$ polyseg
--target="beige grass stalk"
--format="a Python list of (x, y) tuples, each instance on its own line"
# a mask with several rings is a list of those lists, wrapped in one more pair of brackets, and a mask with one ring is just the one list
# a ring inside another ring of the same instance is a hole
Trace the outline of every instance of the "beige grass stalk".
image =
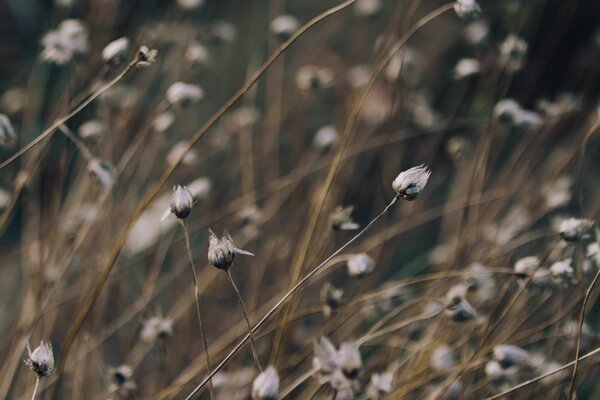
[(118, 235), (106, 261), (99, 274), (78, 312), (68, 332), (65, 340), (61, 359), (56, 370), (57, 381), (52, 390), (51, 398), (56, 398), (69, 353), (77, 336), (108, 279), (132, 228), (139, 217), (157, 195), (190, 150), (226, 112), (230, 110), (280, 56), (296, 41), (306, 32), (321, 21), (353, 4), (357, 0), (346, 0), (346, 1), (318, 15), (305, 24), (273, 53), (269, 57), (243, 86), (220, 107), (190, 139), (186, 144), (185, 148), (173, 164), (169, 165), (155, 184), (150, 188)]
[(38, 375), (36, 378), (36, 381), (32, 395), (31, 400), (34, 400), (38, 390), (40, 381), (40, 377)]
[[(189, 231), (187, 223), (185, 219), (178, 219), (183, 229), (185, 238), (186, 249), (190, 264), (191, 270), (192, 270), (194, 287), (196, 308), (201, 337), (205, 351), (205, 355), (207, 371), (210, 374), (211, 367), (208, 343), (207, 344), (206, 335), (202, 318), (200, 308), (200, 296), (198, 282), (195, 265), (192, 254), (189, 236)], [(209, 385), (210, 398), (214, 400), (214, 392), (212, 382), (210, 380)]]

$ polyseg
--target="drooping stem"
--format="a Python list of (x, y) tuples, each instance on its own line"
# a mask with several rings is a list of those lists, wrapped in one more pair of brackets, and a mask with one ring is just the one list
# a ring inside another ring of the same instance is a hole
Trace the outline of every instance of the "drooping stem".
[[(187, 223), (184, 218), (179, 220), (183, 228), (186, 244), (186, 248), (193, 276), (195, 296), (196, 308), (199, 325), (205, 353), (207, 371), (207, 375), (211, 373), (211, 366), (208, 345), (206, 338), (203, 321), (201, 316), (198, 281), (192, 254)], [(209, 390), (211, 399), (214, 399), (214, 392), (212, 384), (212, 381), (209, 381)]]
[(40, 377), (38, 375), (36, 378), (36, 381), (33, 392), (32, 397), (31, 399), (34, 400), (38, 390), (40, 381)]
[(231, 274), (230, 269), (227, 269), (226, 272), (229, 280), (235, 292), (243, 311), (244, 317), (247, 323), (249, 332), (252, 352), (253, 356), (258, 367), (262, 373), (262, 368), (257, 354), (255, 345), (253, 332), (245, 306), (239, 290), (236, 285)]

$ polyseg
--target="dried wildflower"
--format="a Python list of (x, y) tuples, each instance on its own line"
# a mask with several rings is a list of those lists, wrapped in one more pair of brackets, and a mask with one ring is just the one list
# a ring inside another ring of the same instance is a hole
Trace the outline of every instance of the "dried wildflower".
[(313, 344), (314, 349), (313, 366), (314, 368), (319, 370), (322, 373), (327, 375), (333, 373), (338, 366), (337, 361), (337, 351), (335, 347), (327, 337), (321, 336), (317, 342), (316, 340)]
[(468, 301), (462, 297), (456, 296), (452, 298), (447, 302), (445, 310), (445, 314), (449, 316), (453, 321), (458, 322), (466, 322), (474, 320), (477, 318), (478, 314)]
[(204, 91), (199, 86), (191, 84), (187, 84), (182, 82), (175, 82), (167, 89), (166, 96), (167, 99), (170, 104), (175, 106), (184, 107), (196, 102), (200, 100), (204, 97)]
[(90, 173), (94, 176), (99, 184), (106, 190), (111, 190), (115, 183), (117, 178), (117, 172), (115, 168), (112, 164), (107, 161), (101, 160), (97, 158), (92, 158), (88, 163), (88, 169)]
[(177, 217), (177, 218), (182, 220), (188, 217), (190, 214), (194, 204), (194, 199), (192, 194), (187, 187), (179, 185), (175, 185), (172, 190), (170, 207), (169, 211)]
[(187, 142), (181, 141), (175, 144), (171, 149), (167, 155), (166, 158), (167, 163), (171, 165), (175, 164), (177, 160), (179, 160), (186, 151), (180, 163), (187, 166), (192, 166), (196, 164), (199, 160), (199, 158), (195, 151), (192, 149), (186, 152), (187, 146)]
[(462, 18), (469, 18), (478, 16), (481, 12), (481, 9), (478, 3), (474, 0), (457, 0), (454, 5), (454, 9), (457, 15)]
[(205, 66), (209, 64), (210, 60), (210, 55), (208, 51), (205, 46), (198, 42), (193, 41), (187, 46), (184, 58), (189, 62)]
[(533, 275), (531, 282), (531, 286), (538, 289), (543, 289), (547, 288), (551, 286), (551, 276), (550, 271), (546, 268), (541, 267), (537, 269)]
[(514, 35), (509, 35), (501, 45), (500, 48), (500, 52), (499, 63), (509, 72), (515, 72), (519, 70), (523, 67), (528, 47), (527, 42), (523, 39)]
[(339, 289), (335, 287), (328, 282), (326, 282), (323, 286), (320, 292), (320, 300), (323, 305), (323, 311), (326, 317), (330, 316), (332, 310), (338, 308), (342, 301), (343, 293), (343, 289)]
[(357, 0), (354, 6), (354, 11), (357, 16), (366, 17), (373, 16), (377, 14), (381, 10), (382, 2), (381, 0)]
[(594, 222), (590, 220), (586, 219), (569, 218), (561, 222), (559, 227), (559, 231), (560, 235), (565, 241), (570, 242), (578, 242), (585, 238), (589, 237), (589, 233), (594, 226)]
[(382, 399), (386, 395), (390, 394), (392, 390), (393, 374), (391, 371), (380, 373), (381, 374), (375, 373), (371, 376), (370, 382), (368, 386), (366, 391), (368, 399), (375, 400)]
[(514, 270), (517, 275), (524, 277), (534, 274), (536, 270), (540, 267), (540, 259), (535, 256), (529, 256), (520, 259), (515, 262), (514, 266)]
[(331, 228), (335, 231), (344, 230), (355, 230), (361, 226), (353, 221), (351, 215), (355, 207), (351, 206), (343, 207), (338, 205), (331, 214), (329, 219)]
[(146, 46), (141, 46), (138, 51), (137, 56), (137, 60), (136, 66), (139, 68), (144, 68), (148, 67), (154, 63), (158, 54), (158, 50), (154, 49), (150, 49)]
[(88, 50), (89, 45), (88, 40), (88, 32), (86, 27), (80, 20), (72, 19), (68, 19), (61, 22), (56, 29), (45, 34), (42, 40), (42, 44), (44, 47), (40, 56), (42, 60), (51, 62), (61, 65), (70, 62), (75, 55), (85, 54)]
[(571, 189), (573, 182), (571, 178), (567, 176), (561, 176), (555, 180), (544, 185), (542, 189), (542, 193), (544, 197), (545, 205), (548, 210), (554, 210), (568, 205), (572, 198), (572, 193)]
[(477, 263), (473, 263), (465, 270), (471, 273), (466, 279), (467, 291), (475, 295), (474, 300), (480, 304), (488, 302), (496, 296), (496, 292), (497, 286), (493, 274), (489, 273), (484, 265)]
[(219, 269), (227, 270), (232, 266), (236, 254), (255, 256), (252, 253), (235, 247), (233, 240), (226, 230), (220, 240), (209, 227), (209, 239), (208, 260), (210, 264)]
[(576, 94), (570, 93), (561, 93), (554, 102), (547, 99), (542, 99), (537, 102), (537, 108), (544, 116), (556, 118), (568, 114), (575, 112), (581, 108), (582, 102), (582, 98)]
[(462, 79), (479, 74), (481, 70), (480, 62), (478, 60), (470, 58), (463, 58), (457, 63), (454, 69), (454, 79)]
[(175, 120), (175, 116), (173, 112), (169, 111), (166, 111), (156, 116), (153, 122), (153, 128), (158, 132), (164, 132), (172, 125)]
[(327, 68), (310, 65), (305, 65), (298, 69), (295, 79), (297, 87), (301, 90), (307, 90), (311, 89), (314, 90), (327, 89), (333, 85), (334, 77), (333, 71)]
[(493, 356), (500, 364), (503, 369), (509, 368), (513, 366), (517, 366), (522, 365), (527, 362), (529, 357), (529, 353), (525, 350), (517, 346), (513, 345), (504, 344), (502, 345), (498, 345), (493, 348)]
[(131, 367), (127, 365), (122, 365), (116, 368), (112, 368), (109, 372), (111, 383), (109, 387), (109, 392), (113, 393), (115, 392), (121, 395), (126, 396), (130, 394), (136, 390), (137, 386), (133, 378), (133, 371)]
[(54, 358), (51, 344), (41, 341), (39, 346), (32, 351), (29, 342), (26, 347), (28, 354), (28, 358), (24, 360), (25, 364), (33, 370), (38, 377), (46, 377), (50, 375), (54, 372)]
[(405, 200), (412, 201), (416, 199), (426, 185), (431, 174), (431, 171), (423, 164), (402, 172), (396, 177), (392, 184), (394, 192), (401, 198)]
[(280, 380), (277, 372), (274, 367), (270, 366), (257, 376), (252, 385), (252, 400), (276, 400), (278, 397)]
[(0, 114), (0, 146), (12, 146), (17, 141), (17, 137), (9, 118), (5, 114)]
[(205, 0), (177, 0), (177, 5), (182, 9), (188, 11), (198, 8), (204, 4)]
[(103, 127), (101, 122), (97, 120), (90, 120), (81, 124), (78, 130), (79, 137), (83, 139), (96, 139), (102, 136), (104, 132)]
[(343, 342), (340, 346), (337, 357), (337, 362), (338, 366), (341, 370), (346, 378), (352, 380), (357, 378), (361, 370), (362, 364), (361, 356), (358, 347), (353, 343), (347, 342)]
[(102, 52), (102, 58), (104, 62), (116, 65), (123, 63), (126, 59), (129, 46), (129, 39), (125, 37), (120, 38), (115, 40), (106, 45)]
[(348, 274), (352, 277), (357, 277), (361, 278), (366, 276), (373, 272), (375, 265), (375, 261), (368, 254), (364, 253), (359, 253), (348, 256), (347, 267)]
[(315, 147), (321, 150), (327, 149), (333, 146), (337, 142), (339, 134), (336, 128), (332, 125), (328, 125), (320, 128), (316, 133), (314, 138), (313, 143)]
[(533, 111), (529, 110), (522, 110), (520, 117), (517, 122), (518, 129), (519, 128), (526, 131), (529, 130), (538, 129), (544, 122), (543, 118), (537, 113)]
[(144, 321), (142, 329), (140, 333), (140, 337), (142, 341), (149, 342), (154, 343), (152, 342), (163, 341), (169, 338), (173, 335), (173, 320), (169, 318), (165, 318), (156, 316), (158, 317), (152, 317)]
[(485, 373), (491, 378), (496, 381), (505, 380), (510, 378), (516, 375), (519, 371), (518, 366), (514, 366), (506, 368), (503, 368), (499, 362), (495, 360), (491, 360), (486, 363), (485, 368)]
[(464, 37), (467, 42), (472, 45), (478, 45), (482, 43), (488, 37), (489, 33), (489, 26), (487, 22), (479, 20), (472, 22), (465, 28), (464, 33)]
[(270, 28), (271, 32), (276, 35), (279, 39), (285, 40), (289, 39), (298, 29), (300, 25), (298, 21), (294, 16), (288, 15), (280, 15), (275, 18), (271, 21)]
[(260, 111), (254, 107), (248, 106), (242, 106), (231, 112), (229, 116), (223, 120), (223, 124), (226, 129), (230, 132), (237, 132), (249, 129), (256, 124), (260, 117)]
[(510, 125), (517, 125), (521, 118), (523, 110), (519, 104), (515, 100), (511, 99), (503, 99), (498, 102), (495, 106), (493, 111), (493, 115), (496, 120), (501, 124)]
[(451, 348), (447, 345), (443, 344), (436, 347), (433, 351), (431, 355), (431, 366), (435, 371), (442, 372), (449, 371), (457, 364), (457, 360), (456, 355)]
[(552, 279), (556, 282), (563, 285), (568, 285), (572, 283), (574, 276), (574, 270), (571, 264), (572, 263), (570, 259), (559, 261), (552, 264), (550, 268), (550, 274)]
[(210, 37), (211, 41), (215, 44), (219, 44), (230, 43), (234, 41), (237, 34), (236, 29), (231, 23), (224, 21), (214, 21), (210, 28)]

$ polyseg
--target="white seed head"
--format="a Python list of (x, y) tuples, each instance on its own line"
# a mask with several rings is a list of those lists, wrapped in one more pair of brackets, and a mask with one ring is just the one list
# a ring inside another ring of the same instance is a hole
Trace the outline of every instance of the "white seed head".
[(401, 198), (405, 200), (412, 201), (416, 199), (426, 185), (431, 174), (431, 172), (428, 167), (422, 164), (402, 172), (396, 177), (392, 184), (394, 192)]
[(342, 302), (343, 294), (343, 289), (336, 288), (328, 282), (326, 282), (321, 289), (320, 294), (320, 300), (323, 306), (324, 313), (326, 317), (330, 316), (332, 310), (338, 308)]
[(367, 398), (375, 400), (385, 398), (385, 394), (386, 395), (390, 394), (392, 390), (393, 374), (392, 372), (386, 372), (382, 373), (374, 373), (371, 377), (370, 383), (367, 388)]
[(318, 370), (324, 374), (328, 374), (333, 373), (337, 367), (337, 351), (335, 347), (327, 337), (321, 336), (318, 341), (314, 341), (313, 346), (314, 346), (313, 367)]
[(220, 239), (215, 235), (213, 231), (209, 228), (209, 237), (208, 260), (210, 264), (219, 269), (228, 270), (233, 264), (236, 253), (239, 254), (254, 256), (252, 253), (235, 247), (233, 240), (227, 231), (225, 231)]
[(515, 100), (511, 99), (503, 99), (498, 102), (495, 106), (493, 111), (493, 115), (496, 120), (501, 124), (510, 125), (517, 125), (521, 118), (523, 110), (519, 104)]
[(502, 345), (498, 345), (493, 348), (493, 355), (496, 361), (498, 361), (501, 367), (505, 369), (515, 366), (523, 365), (527, 361), (529, 357), (529, 353), (525, 350), (517, 346), (513, 345), (504, 344)]
[(361, 357), (358, 346), (356, 344), (348, 342), (343, 342), (340, 346), (337, 357), (337, 362), (338, 366), (341, 370), (346, 378), (352, 380), (357, 379), (362, 367), (362, 362)]
[(514, 270), (516, 274), (523, 275), (529, 275), (534, 274), (537, 269), (539, 268), (540, 264), (540, 259), (535, 256), (529, 256), (520, 259), (515, 262), (514, 266)]
[(331, 125), (327, 125), (322, 127), (317, 131), (313, 140), (314, 146), (319, 149), (327, 149), (333, 146), (337, 142), (339, 135), (338, 131), (335, 127)]
[(457, 63), (454, 69), (454, 79), (461, 79), (475, 75), (479, 73), (481, 69), (480, 63), (477, 59), (467, 58), (463, 58)]
[(11, 146), (15, 144), (17, 140), (17, 137), (9, 118), (4, 114), (0, 114), (0, 146)]
[(115, 168), (112, 164), (107, 161), (101, 160), (97, 158), (92, 158), (88, 163), (88, 169), (91, 174), (95, 177), (97, 182), (107, 191), (111, 190), (115, 183), (117, 178), (117, 172)]
[(84, 24), (79, 20), (73, 19), (68, 19), (61, 22), (56, 29), (45, 34), (42, 40), (43, 49), (40, 56), (42, 60), (61, 65), (70, 62), (75, 55), (85, 54), (88, 50), (89, 45), (88, 40), (88, 31)]
[(457, 363), (456, 355), (453, 351), (448, 345), (443, 344), (436, 347), (433, 351), (431, 355), (431, 366), (435, 371), (442, 372), (448, 371), (454, 367)]
[(125, 37), (120, 38), (115, 40), (106, 45), (103, 50), (101, 55), (104, 62), (116, 65), (120, 64), (126, 60), (127, 54), (129, 47), (129, 39)]
[(230, 43), (234, 41), (237, 35), (236, 28), (230, 23), (226, 21), (215, 21), (210, 28), (210, 38), (213, 43), (218, 44)]
[(146, 46), (141, 46), (138, 50), (136, 67), (140, 68), (144, 68), (148, 67), (154, 63), (158, 54), (158, 50), (154, 49), (151, 49)]
[(175, 185), (173, 188), (171, 197), (170, 210), (178, 219), (183, 219), (187, 218), (190, 214), (194, 203), (194, 199), (192, 194), (187, 187), (179, 185)]
[(184, 107), (188, 105), (199, 101), (204, 97), (204, 93), (203, 89), (196, 85), (183, 83), (184, 82), (175, 82), (168, 88), (166, 93), (166, 97), (169, 103), (173, 105), (178, 106)]
[(25, 364), (31, 368), (35, 372), (38, 377), (46, 377), (50, 375), (54, 372), (54, 358), (51, 344), (41, 341), (39, 346), (32, 351), (28, 342), (27, 347), (28, 357), (25, 361)]
[(198, 42), (194, 41), (188, 45), (184, 57), (187, 61), (201, 65), (208, 65), (210, 60), (210, 55), (208, 51), (205, 46)]
[(140, 332), (140, 339), (145, 342), (154, 342), (163, 341), (169, 338), (173, 335), (173, 320), (169, 318), (165, 318), (156, 316), (158, 317), (152, 317), (144, 321), (142, 328)]
[(175, 120), (175, 116), (173, 112), (169, 111), (166, 111), (156, 116), (153, 122), (153, 128), (158, 132), (164, 132), (172, 125)]
[(571, 188), (573, 184), (573, 180), (568, 176), (562, 176), (548, 183), (543, 186), (542, 191), (544, 198), (545, 205), (548, 210), (554, 210), (568, 205), (572, 198), (572, 192)]
[(588, 236), (590, 232), (594, 225), (594, 222), (588, 219), (569, 218), (561, 222), (559, 229), (560, 236), (567, 242), (577, 242), (583, 239)]
[(508, 72), (515, 72), (521, 69), (524, 65), (528, 47), (527, 42), (523, 39), (514, 35), (509, 35), (500, 46), (500, 52), (499, 63), (506, 68)]
[(128, 395), (137, 389), (137, 385), (133, 379), (133, 370), (130, 366), (126, 365), (122, 365), (115, 368), (111, 368), (109, 372), (111, 381), (109, 392), (117, 392), (123, 395)]
[(280, 38), (286, 40), (292, 36), (298, 29), (300, 25), (297, 19), (290, 15), (280, 15), (272, 20), (270, 26), (271, 32)]
[(491, 378), (495, 380), (503, 379), (508, 378), (513, 376), (519, 372), (518, 366), (514, 366), (507, 368), (503, 368), (497, 360), (491, 360), (486, 363), (485, 368), (485, 373)]
[(329, 219), (331, 228), (335, 231), (344, 230), (354, 230), (359, 229), (360, 225), (354, 222), (351, 215), (354, 209), (354, 206), (341, 207), (343, 206), (337, 206), (331, 214)]
[(83, 139), (96, 139), (102, 136), (103, 132), (104, 132), (103, 127), (100, 121), (96, 120), (90, 120), (81, 124), (78, 130), (79, 136)]
[(272, 366), (270, 366), (257, 376), (253, 382), (252, 387), (252, 400), (276, 400), (278, 397), (280, 380), (276, 369)]
[(477, 313), (470, 303), (466, 299), (459, 297), (454, 297), (446, 304), (445, 314), (450, 317), (453, 321), (458, 322), (466, 322), (474, 320), (478, 317)]
[(454, 4), (454, 9), (457, 15), (462, 18), (469, 18), (478, 16), (481, 12), (481, 8), (478, 3), (474, 0), (457, 0)]
[(314, 90), (327, 89), (333, 85), (334, 78), (334, 74), (332, 70), (328, 68), (311, 65), (306, 65), (299, 68), (295, 77), (297, 87), (301, 90)]
[(167, 155), (166, 160), (169, 165), (175, 164), (177, 160), (179, 160), (186, 151), (182, 159), (181, 164), (188, 166), (193, 166), (200, 160), (193, 148), (186, 152), (187, 146), (187, 141), (180, 141), (175, 144), (171, 149)]
[(375, 265), (375, 261), (368, 254), (364, 253), (357, 253), (349, 256), (347, 263), (347, 268), (348, 274), (352, 277), (357, 277), (361, 278), (366, 276), (373, 272)]
[(464, 33), (464, 37), (467, 42), (472, 45), (478, 45), (482, 43), (488, 36), (489, 32), (489, 26), (487, 22), (481, 20), (477, 20), (470, 23), (465, 29)]

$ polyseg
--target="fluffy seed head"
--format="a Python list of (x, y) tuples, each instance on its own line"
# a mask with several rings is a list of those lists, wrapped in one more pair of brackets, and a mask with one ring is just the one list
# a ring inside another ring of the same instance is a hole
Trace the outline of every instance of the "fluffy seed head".
[(276, 370), (273, 366), (270, 366), (257, 376), (254, 381), (252, 387), (252, 400), (276, 400), (279, 392), (279, 383), (280, 383), (278, 374)]
[(166, 96), (170, 104), (183, 107), (196, 102), (200, 100), (204, 97), (204, 91), (199, 86), (191, 84), (187, 84), (182, 82), (175, 82), (167, 89)]
[(271, 32), (281, 39), (286, 40), (290, 37), (296, 32), (299, 27), (299, 23), (297, 19), (290, 15), (280, 15), (271, 21), (270, 26)]
[(137, 61), (136, 66), (139, 68), (145, 68), (153, 64), (156, 60), (158, 54), (158, 50), (154, 49), (150, 49), (146, 46), (141, 46), (138, 51), (137, 57)]
[(526, 276), (535, 273), (536, 269), (540, 266), (540, 261), (538, 257), (534, 256), (530, 256), (519, 259), (515, 262), (514, 269), (515, 273), (519, 275)]
[(107, 63), (115, 65), (121, 64), (126, 59), (127, 53), (129, 46), (129, 39), (125, 37), (120, 38), (115, 40), (106, 45), (102, 52), (102, 59)]
[(183, 219), (187, 218), (190, 214), (193, 206), (194, 201), (192, 193), (184, 186), (179, 185), (175, 185), (172, 191), (170, 207), (171, 212), (179, 219)]
[(396, 177), (392, 184), (394, 192), (401, 198), (405, 200), (412, 201), (416, 199), (426, 185), (431, 174), (431, 172), (428, 167), (422, 164), (402, 172)]
[(228, 270), (233, 264), (236, 253), (239, 254), (254, 256), (252, 253), (235, 247), (233, 240), (227, 231), (225, 230), (220, 240), (209, 227), (209, 238), (208, 259), (209, 263), (219, 269)]
[(343, 342), (340, 346), (338, 353), (338, 365), (341, 370), (346, 378), (352, 380), (358, 378), (362, 365), (361, 356), (358, 347), (353, 343), (347, 342)]
[(343, 207), (338, 205), (330, 215), (330, 223), (331, 227), (334, 231), (345, 230), (355, 230), (361, 226), (353, 221), (351, 215), (355, 207), (351, 206)]
[(51, 344), (41, 341), (39, 346), (32, 351), (29, 342), (26, 347), (28, 353), (28, 357), (25, 361), (25, 364), (31, 368), (35, 372), (38, 377), (46, 377), (50, 375), (54, 372), (54, 358)]
[(559, 227), (559, 231), (560, 235), (565, 241), (572, 242), (577, 242), (581, 240), (586, 237), (594, 225), (593, 221), (586, 219), (569, 218), (561, 222)]
[(167, 339), (171, 337), (173, 333), (173, 320), (169, 318), (165, 318), (156, 316), (158, 317), (152, 317), (144, 321), (142, 329), (140, 333), (140, 340), (147, 342), (153, 342), (162, 341)]
[(348, 274), (352, 277), (357, 277), (361, 278), (367, 276), (374, 270), (375, 266), (375, 261), (368, 254), (364, 253), (358, 253), (350, 256), (347, 262), (347, 266)]
[(454, 5), (454, 9), (457, 15), (462, 18), (469, 18), (478, 16), (481, 12), (481, 8), (478, 3), (474, 0), (457, 0)]

